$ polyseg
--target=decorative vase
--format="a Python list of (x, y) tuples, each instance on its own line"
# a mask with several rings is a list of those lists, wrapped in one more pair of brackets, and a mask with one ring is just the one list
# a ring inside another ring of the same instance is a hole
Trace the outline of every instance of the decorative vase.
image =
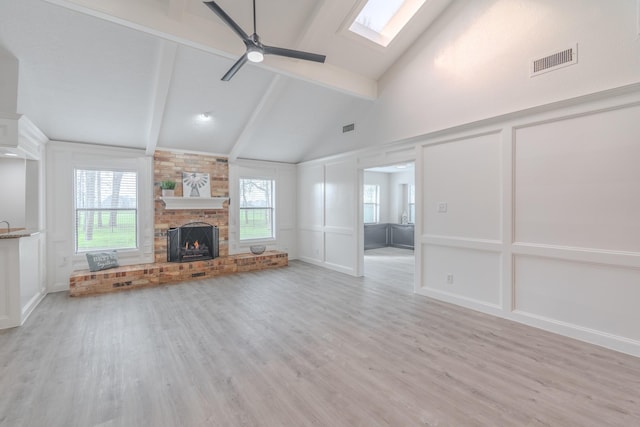
[(162, 189), (162, 196), (165, 197), (173, 197), (174, 195), (174, 191), (176, 190), (170, 189)]
[(264, 245), (253, 245), (249, 247), (252, 254), (258, 255), (262, 254), (266, 249), (266, 246)]

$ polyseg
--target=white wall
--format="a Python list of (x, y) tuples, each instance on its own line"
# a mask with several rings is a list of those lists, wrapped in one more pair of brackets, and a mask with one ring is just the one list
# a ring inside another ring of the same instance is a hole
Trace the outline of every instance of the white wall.
[[(378, 87), (379, 97), (366, 119), (358, 124), (359, 135), (371, 144), (398, 141), (502, 115), (605, 90), (640, 82), (640, 38), (638, 33), (637, 0), (602, 1), (597, 0), (475, 0), (454, 2), (382, 79)], [(530, 78), (529, 61), (565, 49), (578, 43), (578, 64)]]
[[(640, 355), (640, 313), (636, 306), (640, 293), (640, 201), (640, 172), (635, 161), (640, 155), (640, 91), (626, 95), (505, 122), (479, 130), (477, 134), (452, 135), (450, 140), (433, 140), (421, 144), (424, 171), (422, 181), (423, 210), (422, 263), (423, 274), (419, 293), (485, 311), (634, 354)], [(448, 201), (448, 213), (437, 213), (437, 201)], [(453, 274), (453, 283), (447, 283), (448, 274)]]
[(74, 181), (74, 169), (78, 167), (87, 168), (124, 168), (138, 171), (138, 212), (139, 222), (138, 249), (118, 251), (120, 265), (126, 265), (153, 262), (153, 221), (154, 213), (153, 190), (153, 157), (145, 156), (144, 151), (83, 144), (52, 141), (47, 145), (46, 152), (47, 235), (47, 280), (49, 292), (67, 290), (70, 275), (73, 270), (88, 268), (85, 255), (75, 253), (74, 232), (74, 202), (73, 197)]
[(358, 217), (361, 213), (361, 194), (356, 163), (354, 157), (346, 156), (334, 161), (311, 162), (298, 167), (298, 216), (299, 220), (298, 237), (299, 259), (350, 274), (357, 275), (358, 234), (357, 229)]
[[(393, 150), (414, 149), (416, 161), (416, 292), (640, 356), (640, 312), (636, 306), (640, 296), (640, 200), (640, 168), (634, 167), (640, 153), (640, 46), (637, 1), (565, 0), (480, 0), (471, 2), (456, 1), (379, 82), (379, 98), (359, 127), (359, 133), (373, 148), (344, 156), (345, 163), (355, 156), (354, 169), (379, 165)], [(529, 61), (578, 44), (578, 64), (530, 78)], [(338, 156), (301, 165), (300, 170), (309, 171), (300, 181), (299, 194), (308, 193), (319, 201), (326, 195), (321, 185), (323, 168), (342, 159)], [(345, 258), (343, 270), (359, 269), (357, 260)], [(343, 242), (345, 248), (358, 244), (356, 235)], [(322, 243), (322, 229), (316, 224), (316, 243)], [(438, 212), (438, 204), (446, 202), (447, 212)]]
[(271, 179), (275, 181), (275, 195), (276, 201), (275, 218), (276, 224), (275, 239), (261, 240), (260, 244), (266, 244), (268, 249), (280, 250), (288, 253), (289, 259), (296, 259), (298, 255), (297, 244), (297, 166), (290, 164), (244, 160), (237, 160), (229, 164), (229, 186), (230, 196), (229, 225), (229, 254), (248, 252), (249, 246), (257, 242), (240, 241), (238, 225), (239, 217), (239, 179), (248, 177)]
[(0, 112), (9, 113), (17, 113), (17, 103), (19, 72), (19, 63), (17, 59), (7, 52), (0, 45), (0, 75), (3, 77), (0, 80)]
[(383, 223), (394, 222), (390, 214), (390, 209), (392, 201), (392, 190), (390, 184), (390, 177), (392, 174), (381, 172), (364, 171), (364, 185), (378, 185), (380, 193), (379, 223)]
[[(0, 205), (0, 221), (5, 220), (10, 222), (12, 228), (26, 228), (26, 222), (25, 214), (26, 204), (26, 159), (18, 159), (0, 158), (0, 182), (4, 183), (2, 191), (2, 202)], [(0, 228), (7, 226), (4, 224), (0, 224)]]
[[(636, 166), (640, 153), (640, 85), (623, 90), (596, 94), (559, 108), (550, 106), (548, 111), (505, 116), (471, 128), (424, 137), (422, 141), (395, 147), (395, 152), (416, 152), (417, 239), (416, 244), (416, 293), (457, 304), (640, 356), (640, 311), (636, 309), (640, 296), (640, 199), (640, 169)], [(343, 198), (323, 208), (346, 227), (361, 201), (348, 201), (358, 180), (357, 170), (387, 156), (391, 149), (374, 150), (300, 164), (299, 193), (302, 199), (300, 211), (322, 212), (324, 200), (334, 200), (336, 191), (343, 190)], [(339, 245), (320, 215), (300, 229), (301, 242), (309, 242), (303, 259), (350, 273), (359, 271), (358, 259), (342, 253), (339, 269), (326, 256)], [(359, 233), (343, 233), (339, 242), (341, 250), (358, 246)], [(448, 206), (445, 213), (437, 209), (442, 202)]]

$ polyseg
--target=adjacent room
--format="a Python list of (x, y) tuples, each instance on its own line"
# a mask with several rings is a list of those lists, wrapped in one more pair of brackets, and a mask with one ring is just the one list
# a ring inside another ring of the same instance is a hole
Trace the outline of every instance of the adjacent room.
[(0, 426), (640, 426), (640, 159), (640, 0), (0, 0), (0, 271)]
[(415, 261), (414, 242), (415, 228), (415, 168), (413, 162), (365, 169), (363, 176), (363, 202), (362, 207), (364, 262), (363, 275), (370, 278), (394, 276), (396, 285), (408, 289), (413, 289)]

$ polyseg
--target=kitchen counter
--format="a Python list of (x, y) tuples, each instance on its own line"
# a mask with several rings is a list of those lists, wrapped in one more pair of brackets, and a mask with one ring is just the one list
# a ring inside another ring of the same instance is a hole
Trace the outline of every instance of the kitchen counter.
[(15, 230), (8, 233), (4, 232), (0, 232), (0, 239), (12, 239), (24, 237), (29, 237), (40, 233), (40, 231), (35, 231), (27, 230), (21, 229), (23, 230)]

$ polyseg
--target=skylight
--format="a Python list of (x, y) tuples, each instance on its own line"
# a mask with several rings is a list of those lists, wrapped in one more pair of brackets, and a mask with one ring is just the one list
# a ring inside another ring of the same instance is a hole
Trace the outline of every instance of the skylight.
[(385, 47), (391, 42), (425, 2), (427, 0), (368, 0), (349, 28), (349, 30), (378, 44)]

